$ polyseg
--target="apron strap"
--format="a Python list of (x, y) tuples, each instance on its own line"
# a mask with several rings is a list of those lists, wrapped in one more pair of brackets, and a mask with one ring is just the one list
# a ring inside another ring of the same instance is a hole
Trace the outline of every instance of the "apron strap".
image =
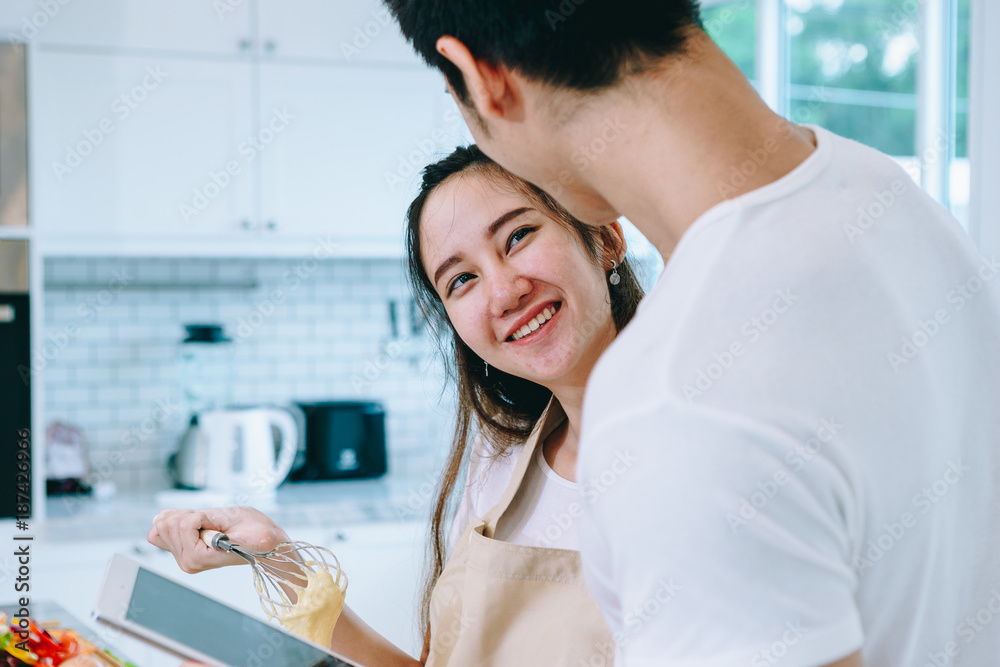
[(539, 442), (543, 442), (567, 417), (558, 401), (553, 397), (542, 414), (531, 434), (524, 444), (513, 472), (511, 479), (500, 500), (482, 519), (482, 535), (492, 539), (499, 519), (507, 509), (518, 491), (535, 452)]

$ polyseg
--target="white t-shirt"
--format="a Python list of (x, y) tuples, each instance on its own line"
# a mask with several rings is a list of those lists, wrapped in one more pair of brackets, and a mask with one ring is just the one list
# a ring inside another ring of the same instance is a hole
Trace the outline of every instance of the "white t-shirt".
[(619, 644), (618, 667), (678, 665), (816, 667), (863, 649), (865, 665), (1000, 665), (1000, 262), (982, 259), (955, 220), (925, 194), (891, 158), (820, 128), (814, 128), (818, 148), (786, 178), (706, 211), (684, 235), (655, 287), (592, 373), (585, 400), (577, 483), (591, 492), (579, 528), (586, 579)]
[[(528, 546), (579, 550), (578, 525), (583, 506), (576, 484), (559, 476), (545, 460), (540, 442), (533, 455), (533, 460), (526, 471), (523, 484), (498, 523), (494, 538), (509, 543)], [(477, 441), (470, 459), (469, 474), (451, 530), (449, 540), (450, 549), (474, 520), (483, 518), (499, 501), (510, 481), (522, 448), (517, 446), (501, 458), (491, 459)]]

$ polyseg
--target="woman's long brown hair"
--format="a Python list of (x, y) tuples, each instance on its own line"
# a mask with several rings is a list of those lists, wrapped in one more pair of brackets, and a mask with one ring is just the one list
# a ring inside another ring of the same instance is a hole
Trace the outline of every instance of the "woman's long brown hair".
[[(546, 193), (507, 171), (489, 158), (476, 145), (457, 148), (453, 153), (423, 170), (421, 189), (407, 211), (406, 250), (408, 279), (416, 302), (437, 340), (449, 375), (457, 387), (458, 410), (451, 448), (437, 488), (437, 496), (433, 505), (428, 553), (429, 561), (421, 604), (420, 621), (423, 637), (422, 663), (427, 659), (430, 646), (430, 597), (447, 559), (447, 525), (452, 509), (452, 500), (457, 482), (465, 468), (476, 432), (480, 433), (494, 456), (501, 456), (512, 447), (526, 441), (551, 397), (551, 392), (538, 384), (493, 368), (485, 375), (483, 360), (462, 341), (450, 323), (441, 300), (428, 276), (422, 261), (419, 229), (423, 209), (430, 194), (450, 177), (465, 173), (484, 176), (522, 196), (536, 208), (575, 232), (595, 265), (620, 254), (618, 239), (606, 228), (587, 225), (575, 219)], [(612, 314), (617, 331), (621, 331), (635, 313), (643, 291), (627, 257), (616, 267), (621, 282), (608, 290)]]

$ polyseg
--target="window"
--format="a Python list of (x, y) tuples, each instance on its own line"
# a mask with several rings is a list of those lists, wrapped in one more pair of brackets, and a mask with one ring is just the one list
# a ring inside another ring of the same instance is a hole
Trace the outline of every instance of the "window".
[(703, 1), (703, 19), (707, 31), (753, 82), (764, 98), (776, 111), (798, 123), (817, 124), (882, 151), (898, 160), (919, 183), (968, 227), (970, 178), (968, 148), (969, 0), (733, 0)]

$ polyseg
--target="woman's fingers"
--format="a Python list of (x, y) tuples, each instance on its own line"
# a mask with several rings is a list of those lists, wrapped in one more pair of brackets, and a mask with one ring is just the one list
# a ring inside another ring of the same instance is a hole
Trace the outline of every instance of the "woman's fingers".
[(208, 547), (200, 538), (200, 531), (205, 528), (225, 531), (225, 527), (220, 525), (203, 511), (187, 510), (164, 510), (155, 517), (147, 538), (150, 543), (171, 553), (182, 570), (188, 573), (194, 573), (231, 564), (238, 564), (242, 562), (237, 556)]

